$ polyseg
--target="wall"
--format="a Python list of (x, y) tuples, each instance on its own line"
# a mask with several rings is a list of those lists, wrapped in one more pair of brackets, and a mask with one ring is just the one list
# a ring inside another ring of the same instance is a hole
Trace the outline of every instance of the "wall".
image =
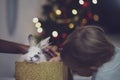
[[(7, 22), (8, 18), (8, 14), (7, 12), (8, 8), (7, 5), (8, 7), (8, 2), (9, 0), (0, 0), (0, 39), (4, 39), (5, 40), (17, 42), (17, 43), (28, 44), (27, 37), (30, 34), (35, 34), (37, 33), (33, 23), (32, 20), (32, 18), (37, 16), (38, 17), (42, 17), (42, 15), (40, 14), (42, 10), (41, 6), (46, 3), (46, 0), (17, 0), (18, 4), (17, 7), (16, 11), (17, 9), (16, 20), (16, 25), (13, 31), (13, 34), (10, 34), (9, 31), (9, 27)], [(0, 53), (0, 76), (4, 77), (7, 76), (9, 77), (14, 76), (15, 63), (13, 63), (17, 60), (18, 56), (19, 55), (10, 54)], [(15, 0), (10, 0), (12, 1), (13, 1)]]

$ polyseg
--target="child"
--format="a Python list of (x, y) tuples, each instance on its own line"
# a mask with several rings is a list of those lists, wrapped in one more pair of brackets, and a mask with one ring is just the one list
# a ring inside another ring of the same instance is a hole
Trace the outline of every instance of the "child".
[(115, 47), (111, 42), (109, 42), (104, 31), (104, 30), (97, 26), (83, 26), (85, 27), (80, 27), (74, 30), (68, 37), (64, 43), (63, 50), (61, 52), (61, 58), (64, 63), (70, 68), (74, 71), (78, 73), (79, 75), (84, 76), (93, 76), (92, 79), (93, 80), (120, 80), (120, 48)]

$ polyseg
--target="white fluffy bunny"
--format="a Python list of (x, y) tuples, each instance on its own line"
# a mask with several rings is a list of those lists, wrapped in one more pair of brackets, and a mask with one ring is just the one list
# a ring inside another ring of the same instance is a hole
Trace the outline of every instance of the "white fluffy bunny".
[(37, 44), (36, 45), (35, 38), (31, 35), (29, 35), (28, 40), (29, 40), (30, 48), (29, 47), (28, 53), (25, 54), (20, 57), (19, 61), (25, 61), (30, 62), (37, 63), (37, 64), (41, 62), (46, 62), (47, 60), (46, 56), (44, 54), (42, 49), (44, 49), (49, 46), (49, 41), (50, 37), (48, 37), (43, 40), (42, 40)]

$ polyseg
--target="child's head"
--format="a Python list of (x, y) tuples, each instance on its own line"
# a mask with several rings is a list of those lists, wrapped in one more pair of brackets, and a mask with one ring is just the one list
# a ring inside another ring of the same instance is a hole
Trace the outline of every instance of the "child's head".
[(90, 73), (96, 69), (96, 68), (93, 67), (97, 67), (101, 66), (101, 65), (109, 60), (110, 60), (114, 53), (114, 46), (108, 41), (104, 32), (104, 30), (97, 26), (83, 26), (85, 27), (80, 27), (75, 29), (68, 37), (64, 43), (63, 49), (62, 52), (61, 57), (63, 61), (69, 67), (80, 74), (82, 74), (82, 70), (83, 72), (86, 71), (86, 74), (88, 70), (88, 74), (92, 74)]

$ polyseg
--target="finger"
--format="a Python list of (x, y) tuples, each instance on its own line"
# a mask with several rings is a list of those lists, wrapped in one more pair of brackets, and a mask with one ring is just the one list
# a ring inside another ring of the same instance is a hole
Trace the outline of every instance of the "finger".
[(53, 58), (48, 61), (49, 62), (54, 62), (54, 58)]
[(57, 52), (50, 48), (49, 51), (51, 54), (51, 55), (56, 56), (57, 56)]
[(59, 62), (61, 60), (60, 57), (55, 57), (51, 59), (50, 58), (49, 62)]

